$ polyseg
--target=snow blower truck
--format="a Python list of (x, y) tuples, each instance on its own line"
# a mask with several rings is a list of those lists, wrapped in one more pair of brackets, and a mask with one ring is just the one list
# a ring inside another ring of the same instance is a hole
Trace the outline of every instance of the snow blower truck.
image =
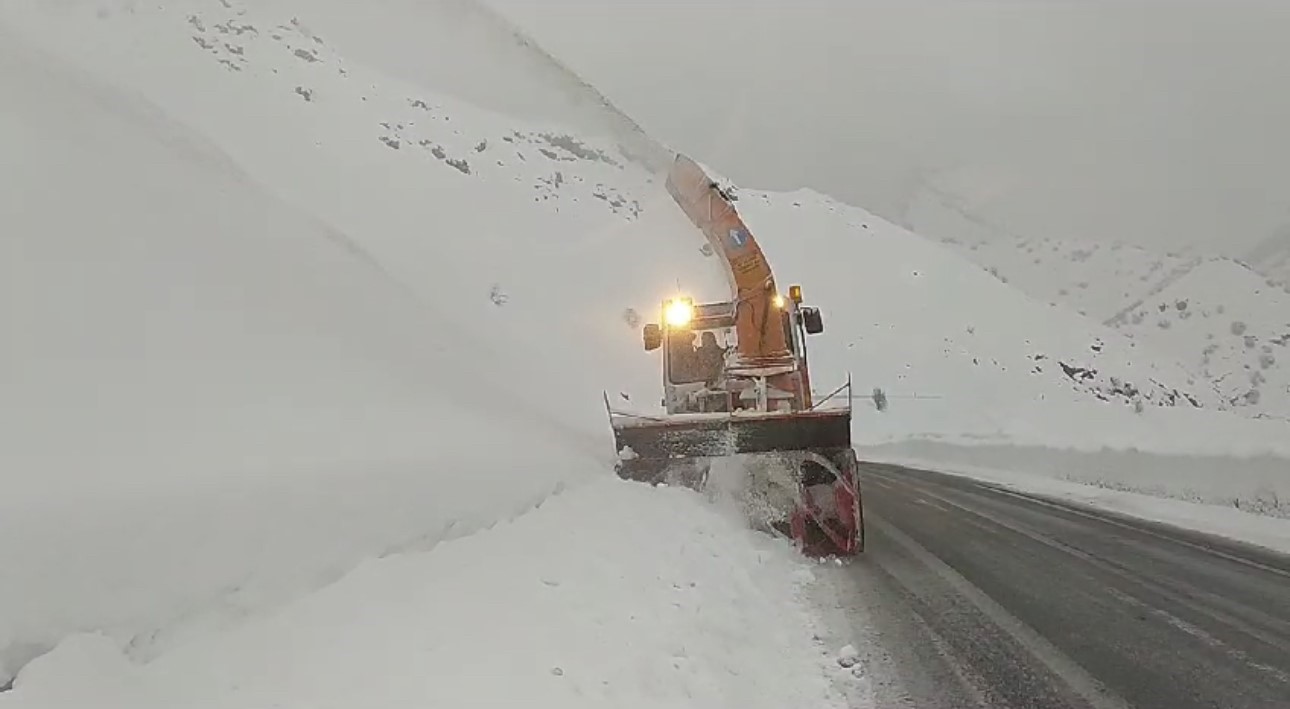
[(665, 182), (669, 193), (704, 236), (724, 268), (732, 292), (729, 301), (699, 304), (682, 295), (662, 303), (660, 322), (643, 325), (644, 350), (661, 350), (664, 415), (645, 415), (613, 410), (607, 392), (605, 398), (618, 452), (616, 471), (620, 478), (654, 484), (677, 484), (704, 491), (714, 459), (741, 461), (746, 483), (764, 503), (758, 514), (773, 531), (789, 536), (803, 554), (815, 557), (850, 557), (864, 550), (863, 508), (857, 477), (858, 460), (851, 443), (851, 379), (819, 402), (813, 398), (806, 349), (807, 336), (823, 332), (820, 310), (802, 305), (802, 289), (795, 284), (781, 295), (762, 250), (733, 205), (733, 198), (693, 160), (677, 154)]

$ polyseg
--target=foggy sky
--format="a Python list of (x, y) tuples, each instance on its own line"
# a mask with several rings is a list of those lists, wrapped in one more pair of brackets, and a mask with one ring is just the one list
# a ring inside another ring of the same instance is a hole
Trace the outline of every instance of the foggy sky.
[(658, 137), (705, 160), (746, 186), (771, 189), (810, 187), (897, 220), (920, 184), (930, 183), (957, 196), (960, 204), (1014, 232), (1042, 236), (1114, 239), (1160, 246), (1195, 244), (1237, 255), (1290, 222), (1290, 2), (1147, 0), (584, 0), (488, 0)]

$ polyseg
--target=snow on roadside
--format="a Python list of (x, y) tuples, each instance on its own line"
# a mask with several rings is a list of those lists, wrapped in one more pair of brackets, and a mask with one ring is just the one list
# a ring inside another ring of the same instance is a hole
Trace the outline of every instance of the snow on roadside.
[[(0, 559), (0, 683), (70, 632), (101, 630), (137, 659), (148, 659), (176, 642), (308, 592), (369, 555), (459, 536), (522, 512), (558, 486), (609, 473), (613, 450), (601, 402), (601, 387), (627, 379), (658, 386), (622, 311), (668, 270), (665, 259), (633, 269), (604, 268), (614, 254), (651, 249), (655, 240), (618, 248), (634, 204), (600, 181), (620, 169), (599, 160), (568, 157), (586, 147), (461, 107), (426, 92), (376, 91), (361, 68), (303, 59), (293, 51), (316, 44), (299, 27), (241, 15), (214, 0), (143, 7), (133, 3), (5, 3), (0, 13), (1, 150), (11, 170), (0, 177), (0, 302), (0, 330), (16, 335), (0, 351)], [(425, 148), (394, 150), (377, 138), (409, 116), (442, 148), (474, 160), (470, 178)], [(202, 46), (217, 36), (222, 53), (250, 61), (245, 72), (224, 68)], [(658, 209), (665, 219), (639, 227), (671, 234), (685, 217)], [(569, 176), (538, 201), (532, 180)], [(696, 264), (705, 266), (684, 230), (677, 239)], [(473, 147), (488, 138), (487, 160)], [(310, 86), (310, 100), (291, 90)]]
[[(14, 33), (0, 20), (0, 81), (7, 99), (0, 113), (0, 149), (8, 169), (0, 178), (0, 444), (0, 683), (68, 633), (97, 629), (144, 658), (199, 628), (216, 627), (329, 582), (359, 560), (394, 548), (456, 536), (520, 513), (559, 485), (608, 473), (596, 458), (613, 456), (601, 427), (574, 429), (545, 408), (535, 412), (489, 373), (541, 360), (477, 342), (451, 322), (451, 308), (414, 300), (381, 272), (343, 247), (339, 233), (260, 189), (200, 134), (156, 110), (154, 105)], [(500, 429), (508, 446), (493, 444)]]
[(0, 695), (0, 709), (215, 707), (489, 706), (568, 707), (823, 707), (844, 705), (830, 678), (837, 676), (836, 649), (819, 645), (801, 585), (812, 579), (809, 565), (785, 543), (751, 531), (735, 519), (716, 513), (692, 492), (607, 480), (552, 496), (536, 510), (495, 528), (422, 551), (367, 562), (336, 583), (279, 610), (223, 632), (201, 635), (142, 666), (127, 662), (112, 643), (97, 635), (77, 635), (26, 667), (10, 693)]
[(104, 633), (135, 660), (149, 660), (201, 633), (219, 630), (330, 583), (367, 558), (409, 550), (420, 550), (488, 528), (500, 520), (522, 515), (552, 493), (576, 481), (605, 477), (599, 464), (564, 451), (559, 445), (512, 429), (507, 447), (480, 454), (481, 446), (488, 447), (481, 424), (473, 435), (457, 423), (463, 438), (431, 454), (381, 463), (371, 457), (296, 468), (275, 465), (256, 474), (238, 472), (159, 483), (122, 483), (118, 489), (70, 490), (57, 497), (0, 497), (0, 608), (0, 685), (66, 635), (92, 629)]
[(1114, 512), (1194, 530), (1290, 553), (1290, 479), (1284, 459), (1271, 457), (1243, 458), (1202, 457), (1107, 450), (1096, 452), (1002, 445), (957, 445), (935, 441), (914, 441), (861, 449), (860, 454), (864, 460), (964, 476), (1026, 492), (1079, 502)]

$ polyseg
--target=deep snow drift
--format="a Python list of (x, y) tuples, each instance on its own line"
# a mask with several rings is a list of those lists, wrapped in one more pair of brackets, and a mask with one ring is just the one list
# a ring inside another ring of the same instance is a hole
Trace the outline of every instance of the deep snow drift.
[[(7, 91), (0, 140), (9, 159), (0, 210), (5, 256), (0, 262), (7, 343), (0, 353), (0, 458), (5, 494), (0, 499), (0, 553), (6, 560), (0, 592), (0, 671), (12, 668), (74, 628), (101, 627), (146, 652), (158, 629), (240, 612), (300, 587), (311, 587), (375, 551), (420, 539), (467, 531), (526, 508), (559, 484), (597, 471), (595, 440), (581, 441), (519, 406), (495, 406), (495, 380), (465, 381), (457, 372), (514, 364), (486, 346), (462, 347), (471, 340), (431, 303), (418, 302), (329, 228), (265, 195), (204, 140), (142, 103), (26, 46), (6, 31), (0, 49), (0, 73)], [(504, 429), (510, 447), (490, 445), (490, 433)]]
[(530, 707), (796, 707), (839, 706), (828, 677), (829, 651), (812, 641), (814, 619), (793, 601), (812, 576), (806, 563), (783, 553), (782, 544), (748, 531), (738, 521), (715, 514), (691, 493), (602, 481), (554, 496), (536, 510), (513, 521), (426, 552), (402, 554), (364, 563), (338, 582), (260, 621), (184, 644), (143, 667), (129, 665), (112, 644), (93, 634), (77, 636), (27, 667), (10, 695), (0, 695), (0, 707), (64, 709), (81, 706), (141, 709), (175, 707), (525, 706)]

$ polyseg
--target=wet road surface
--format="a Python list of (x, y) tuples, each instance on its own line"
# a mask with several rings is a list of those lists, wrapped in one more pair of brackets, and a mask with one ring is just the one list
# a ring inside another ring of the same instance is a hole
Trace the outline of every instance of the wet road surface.
[(856, 643), (862, 650), (855, 677), (878, 707), (975, 708), (1129, 707), (1171, 709), (1290, 709), (1290, 558), (1204, 535), (1020, 493), (965, 478), (868, 463), (861, 472), (867, 523), (866, 554), (841, 568), (822, 568), (836, 633), (826, 641)]

